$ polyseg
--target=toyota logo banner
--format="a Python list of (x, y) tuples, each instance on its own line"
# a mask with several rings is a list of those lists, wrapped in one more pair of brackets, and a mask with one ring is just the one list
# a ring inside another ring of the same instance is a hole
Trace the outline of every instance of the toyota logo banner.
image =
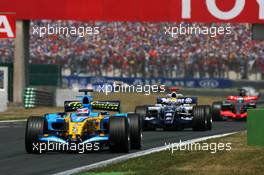
[(200, 22), (219, 22), (252, 23), (264, 23), (264, 0), (154, 0), (135, 0), (131, 1), (121, 0), (98, 0), (94, 1), (82, 0), (75, 1), (71, 0), (55, 0), (57, 1), (49, 0), (42, 1), (30, 0), (1, 0), (0, 5), (0, 12), (16, 12), (17, 16), (17, 19), (43, 19), (86, 20), (109, 21), (177, 21)]

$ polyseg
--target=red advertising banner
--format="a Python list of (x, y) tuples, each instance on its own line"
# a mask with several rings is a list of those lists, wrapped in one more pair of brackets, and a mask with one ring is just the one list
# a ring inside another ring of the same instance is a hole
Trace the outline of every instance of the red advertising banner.
[(0, 38), (15, 38), (16, 36), (16, 30), (15, 25), (16, 27), (15, 19), (16, 21), (15, 16), (15, 14), (1, 14), (0, 12)]
[(264, 0), (37, 0), (0, 0), (0, 12), (15, 12), (17, 15), (17, 19), (62, 19), (85, 20), (114, 21), (179, 21), (202, 22), (222, 22), (257, 23), (264, 23)]

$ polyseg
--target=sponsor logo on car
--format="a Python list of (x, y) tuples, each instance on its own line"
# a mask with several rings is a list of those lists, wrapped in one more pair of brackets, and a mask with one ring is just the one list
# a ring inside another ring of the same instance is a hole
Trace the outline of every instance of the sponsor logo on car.
[(187, 103), (192, 103), (192, 99), (190, 98), (186, 98), (185, 101)]

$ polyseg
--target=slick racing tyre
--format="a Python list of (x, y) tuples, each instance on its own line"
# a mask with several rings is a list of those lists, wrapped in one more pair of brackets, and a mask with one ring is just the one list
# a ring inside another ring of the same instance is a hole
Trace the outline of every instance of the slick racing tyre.
[(130, 137), (131, 149), (141, 149), (142, 145), (142, 121), (141, 117), (137, 114), (128, 114), (129, 124)]
[(144, 131), (155, 131), (156, 129), (156, 127), (151, 125), (151, 124), (144, 121), (147, 115), (147, 112), (148, 106), (136, 106), (135, 111), (135, 113), (139, 115), (142, 121), (142, 126)]
[(193, 130), (196, 131), (203, 131), (207, 130), (207, 119), (205, 113), (205, 107), (203, 106), (195, 106), (193, 109)]
[(109, 131), (110, 151), (113, 152), (117, 152), (128, 153), (130, 150), (130, 140), (129, 125), (128, 118), (126, 117), (114, 116), (109, 118)]
[(213, 121), (222, 121), (223, 120), (220, 113), (221, 113), (222, 107), (222, 103), (220, 102), (214, 102), (212, 105), (212, 117)]
[(212, 113), (211, 106), (207, 105), (204, 106), (204, 107), (206, 119), (207, 121), (207, 130), (212, 130)]
[(43, 117), (29, 117), (27, 121), (26, 127), (25, 138), (25, 147), (27, 152), (30, 153), (39, 153), (39, 152), (34, 146), (39, 144), (39, 136), (43, 135), (47, 130), (47, 123), (45, 118)]
[(136, 115), (137, 114), (143, 119), (146, 117), (147, 113), (147, 107), (145, 106), (136, 106), (135, 111)]

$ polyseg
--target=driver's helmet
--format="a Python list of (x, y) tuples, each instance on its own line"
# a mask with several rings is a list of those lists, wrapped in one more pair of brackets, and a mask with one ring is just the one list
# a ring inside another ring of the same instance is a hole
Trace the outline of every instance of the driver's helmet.
[(239, 95), (243, 97), (247, 95), (247, 91), (244, 89), (240, 89), (240, 94)]
[(77, 109), (76, 114), (78, 116), (89, 116), (90, 112), (91, 111), (87, 108), (79, 108), (81, 109)]
[(242, 98), (238, 98), (237, 100), (237, 103), (244, 103), (244, 98), (240, 97)]
[(171, 98), (177, 98), (177, 95), (174, 91), (171, 95)]

